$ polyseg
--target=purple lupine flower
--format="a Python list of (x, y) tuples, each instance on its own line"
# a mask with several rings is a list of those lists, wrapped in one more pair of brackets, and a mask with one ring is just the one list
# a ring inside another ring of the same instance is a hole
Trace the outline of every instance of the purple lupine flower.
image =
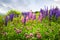
[(59, 10), (56, 14), (56, 19), (57, 21), (58, 17), (60, 17), (60, 12)]
[(24, 15), (27, 16), (29, 15), (29, 12), (22, 12), (23, 17)]
[(45, 16), (48, 16), (48, 10), (46, 10), (45, 13), (46, 13)]
[(49, 20), (51, 20), (53, 15), (53, 9), (50, 9), (49, 12)]
[(9, 17), (10, 15), (10, 20), (13, 21), (14, 14), (10, 14)]
[(56, 14), (54, 15), (56, 16), (56, 20), (57, 20), (60, 14), (60, 12), (58, 8), (56, 6), (55, 11)]
[(7, 17), (9, 16), (6, 16), (5, 21), (5, 26), (7, 26), (9, 18)]
[(53, 9), (50, 9), (49, 12), (49, 24), (51, 27), (51, 22), (53, 14)]
[(40, 14), (41, 12), (44, 19), (45, 15), (45, 10), (41, 9), (40, 12)]
[(24, 26), (26, 23), (26, 15), (24, 15)]
[(23, 12), (22, 14), (24, 17), (23, 22), (24, 20), (24, 26), (26, 23), (26, 18), (28, 14), (27, 12)]
[(48, 16), (48, 7), (46, 7), (45, 10), (45, 16)]

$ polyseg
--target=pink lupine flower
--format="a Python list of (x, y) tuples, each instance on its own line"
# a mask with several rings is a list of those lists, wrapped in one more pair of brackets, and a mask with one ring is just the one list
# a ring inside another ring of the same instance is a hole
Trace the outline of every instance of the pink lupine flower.
[(39, 21), (41, 22), (43, 17), (41, 12), (39, 16)]
[(32, 16), (32, 20), (36, 19), (36, 15), (34, 13)]
[(32, 11), (30, 11), (28, 16), (30, 20), (32, 17)]
[(26, 18), (26, 22), (29, 20), (28, 15)]
[(24, 18), (23, 17), (21, 21), (22, 21), (23, 24), (24, 22)]

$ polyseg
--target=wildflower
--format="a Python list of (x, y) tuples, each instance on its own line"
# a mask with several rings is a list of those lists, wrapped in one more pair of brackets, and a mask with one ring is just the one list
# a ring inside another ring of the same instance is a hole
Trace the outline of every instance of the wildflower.
[(22, 21), (23, 24), (24, 22), (24, 16), (21, 21)]
[(34, 13), (32, 16), (32, 20), (36, 19), (36, 15)]
[(45, 13), (46, 13), (45, 16), (48, 16), (48, 10), (46, 10)]
[(45, 16), (45, 12), (42, 8), (40, 11), (42, 15), (43, 19)]
[(24, 26), (26, 23), (26, 18), (29, 13), (25, 12), (23, 13), (22, 13), (24, 17), (23, 22), (24, 20)]
[(24, 26), (26, 23), (26, 14), (24, 17)]
[(29, 20), (28, 15), (26, 18), (26, 22)]
[(52, 20), (53, 10), (54, 9), (50, 9), (49, 14), (49, 20)]
[(38, 18), (41, 23), (43, 17), (42, 14), (43, 13), (40, 13), (39, 18)]
[(29, 17), (30, 20), (32, 17), (32, 9), (29, 13), (28, 17)]
[(56, 14), (55, 13), (56, 19), (57, 20), (60, 15), (60, 11), (56, 6), (55, 10)]
[(14, 14), (10, 14), (9, 17), (10, 15), (10, 20), (13, 21)]

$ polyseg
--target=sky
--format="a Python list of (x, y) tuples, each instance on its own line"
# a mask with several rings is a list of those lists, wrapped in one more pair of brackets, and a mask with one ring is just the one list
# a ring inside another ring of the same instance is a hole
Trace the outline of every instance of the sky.
[(3, 13), (1, 14), (6, 14), (7, 11), (13, 9), (23, 12), (30, 11), (30, 10), (35, 11), (39, 11), (41, 8), (44, 9), (48, 7), (48, 9), (58, 6), (59, 9), (60, 7), (59, 3), (60, 5), (60, 0), (0, 0), (0, 14)]

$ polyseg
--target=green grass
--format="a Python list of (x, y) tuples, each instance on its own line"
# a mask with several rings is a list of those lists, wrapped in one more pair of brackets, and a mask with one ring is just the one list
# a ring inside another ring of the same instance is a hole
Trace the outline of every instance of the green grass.
[[(25, 27), (23, 23), (21, 23), (20, 17), (16, 18), (13, 18), (15, 19), (11, 22), (12, 21), (9, 21), (7, 26), (2, 26), (3, 29), (2, 32), (7, 32), (7, 34), (6, 35), (0, 34), (0, 40), (60, 40), (59, 36), (60, 38), (60, 23), (56, 22), (51, 21), (53, 22), (51, 22), (51, 26), (49, 26), (49, 22), (48, 18), (44, 18), (40, 24), (40, 21), (39, 23), (37, 19), (33, 21), (29, 20), (26, 24)], [(26, 33), (28, 34), (33, 33), (34, 37), (33, 35), (34, 38), (28, 38), (28, 39), (23, 35)], [(40, 39), (39, 39), (34, 35), (38, 32), (41, 34), (42, 38)], [(16, 32), (14, 29), (15, 28), (22, 30), (22, 32), (18, 34)]]

